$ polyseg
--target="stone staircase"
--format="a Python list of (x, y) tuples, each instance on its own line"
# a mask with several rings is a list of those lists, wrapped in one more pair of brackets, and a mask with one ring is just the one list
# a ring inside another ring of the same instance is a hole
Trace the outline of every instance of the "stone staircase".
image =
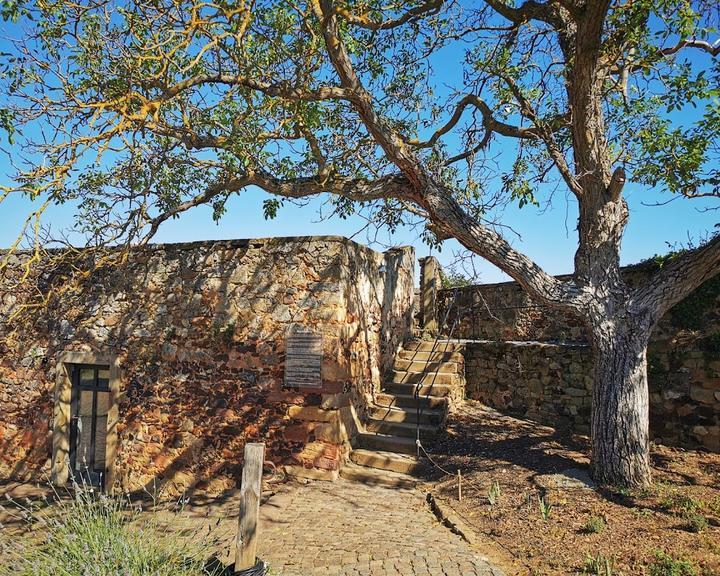
[[(412, 487), (418, 482), (412, 475), (419, 475), (425, 467), (425, 460), (417, 457), (416, 435), (419, 424), (421, 441), (430, 439), (443, 429), (449, 408), (455, 402), (461, 401), (464, 393), (464, 361), (461, 344), (444, 341), (423, 341), (417, 340), (406, 345), (397, 354), (392, 372), (387, 377), (381, 393), (376, 395), (375, 404), (369, 409), (363, 432), (359, 434), (356, 446), (350, 455), (351, 462), (344, 466), (340, 473), (344, 478), (371, 484), (379, 484), (400, 487)], [(420, 399), (416, 399), (413, 394), (419, 385)], [(418, 403), (422, 410), (418, 412)]]

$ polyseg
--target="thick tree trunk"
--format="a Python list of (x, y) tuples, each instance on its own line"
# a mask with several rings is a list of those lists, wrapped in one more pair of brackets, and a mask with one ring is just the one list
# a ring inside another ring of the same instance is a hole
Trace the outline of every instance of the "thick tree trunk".
[(604, 485), (639, 487), (648, 485), (651, 481), (649, 454), (649, 394), (648, 390), (646, 349), (650, 331), (649, 327), (628, 324), (622, 321), (609, 320), (593, 327), (594, 379), (591, 426), (593, 479), (599, 484)]

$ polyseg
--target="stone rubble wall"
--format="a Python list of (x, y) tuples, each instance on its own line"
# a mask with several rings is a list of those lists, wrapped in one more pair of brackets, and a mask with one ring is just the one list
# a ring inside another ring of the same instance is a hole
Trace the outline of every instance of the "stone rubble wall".
[[(335, 472), (344, 460), (354, 433), (353, 399), (366, 399), (379, 385), (380, 370), (399, 342), (409, 336), (412, 302), (412, 249), (400, 249), (381, 254), (340, 237), (306, 237), (159, 245), (131, 250), (126, 264), (98, 268), (90, 277), (84, 277), (87, 254), (79, 253), (74, 266), (55, 268), (34, 265), (29, 280), (19, 284), (27, 254), (13, 254), (0, 279), (0, 478), (40, 478), (49, 468), (56, 358), (63, 351), (90, 351), (119, 355), (121, 372), (116, 477), (124, 490), (165, 487), (177, 492), (193, 488), (220, 491), (238, 482), (244, 444), (248, 441), (265, 441), (267, 461)], [(284, 355), (288, 330), (300, 326), (323, 335), (322, 386), (316, 389), (284, 389)], [(38, 309), (23, 309), (41, 293), (48, 303)], [(363, 279), (361, 290), (351, 284), (354, 277)]]
[(466, 343), (464, 352), (465, 360), (466, 396), (493, 407), (561, 428), (570, 428), (581, 433), (589, 433), (590, 407), (592, 383), (592, 366), (588, 345), (562, 345), (538, 342), (475, 341)]
[[(438, 296), (441, 318), (453, 301), (448, 325), (455, 323), (453, 337), (477, 340), (466, 345), (467, 395), (501, 410), (507, 410), (554, 426), (569, 427), (584, 434), (589, 430), (592, 377), (592, 360), (586, 331), (580, 319), (574, 315), (534, 304), (515, 282), (440, 290)], [(650, 391), (650, 422), (653, 438), (661, 443), (720, 452), (720, 277), (714, 277), (666, 314), (654, 331), (648, 350), (648, 375)], [(625, 276), (629, 283), (637, 282), (652, 272), (647, 265), (625, 269)]]

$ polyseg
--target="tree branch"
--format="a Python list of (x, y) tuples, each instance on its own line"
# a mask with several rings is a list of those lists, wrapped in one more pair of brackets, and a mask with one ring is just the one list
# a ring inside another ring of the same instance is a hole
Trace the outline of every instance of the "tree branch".
[(324, 193), (331, 193), (361, 202), (387, 198), (412, 198), (412, 191), (408, 181), (402, 174), (393, 174), (373, 180), (335, 176), (329, 177), (321, 175), (291, 179), (280, 179), (262, 170), (257, 170), (238, 176), (229, 175), (224, 179), (209, 187), (201, 193), (156, 216), (148, 222), (149, 229), (141, 243), (147, 243), (156, 233), (162, 223), (194, 207), (208, 203), (218, 197), (239, 191), (249, 186), (254, 185), (273, 195), (297, 199)]
[(415, 139), (410, 139), (406, 142), (413, 146), (421, 148), (426, 148), (434, 146), (438, 139), (447, 133), (455, 127), (461, 118), (464, 111), (471, 104), (480, 111), (483, 117), (483, 123), (487, 131), (495, 132), (508, 137), (530, 139), (539, 137), (538, 131), (535, 127), (525, 128), (512, 125), (498, 120), (494, 117), (490, 108), (484, 101), (475, 95), (469, 93), (461, 99), (456, 106), (453, 114), (447, 123), (434, 132), (428, 140), (422, 141)]
[(585, 304), (586, 297), (573, 281), (561, 281), (547, 273), (528, 257), (514, 249), (505, 238), (487, 226), (480, 223), (466, 213), (454, 198), (451, 191), (438, 186), (434, 186), (424, 194), (424, 207), (430, 216), (435, 227), (449, 236), (455, 238), (469, 250), (481, 256), (500, 268), (515, 280), (531, 295), (545, 304), (581, 310)]
[(398, 18), (382, 21), (377, 21), (370, 18), (367, 14), (355, 15), (345, 8), (341, 7), (335, 7), (334, 11), (344, 19), (354, 25), (364, 28), (376, 31), (396, 28), (417, 18), (432, 13), (437, 13), (446, 1), (443, 0), (428, 0), (422, 4), (411, 9)]
[(505, 74), (498, 74), (508, 86), (520, 106), (520, 110), (522, 115), (530, 119), (535, 126), (538, 135), (544, 143), (548, 154), (554, 163), (568, 187), (578, 198), (582, 196), (583, 190), (578, 180), (573, 173), (562, 150), (556, 140), (552, 130), (547, 122), (542, 121), (538, 116), (531, 103), (524, 95), (519, 85), (509, 76)]
[(552, 0), (546, 3), (541, 3), (534, 0), (527, 0), (518, 7), (514, 7), (507, 4), (501, 0), (484, 0), (487, 5), (508, 20), (517, 25), (533, 20), (537, 20), (545, 22), (557, 28), (563, 25), (563, 23), (551, 6)]
[(631, 307), (639, 311), (649, 311), (657, 321), (673, 306), (685, 298), (705, 281), (714, 276), (720, 272), (720, 234), (703, 246), (687, 252), (668, 263), (644, 285), (637, 289), (632, 299)]
[(679, 42), (674, 46), (666, 48), (660, 50), (660, 53), (665, 56), (674, 54), (686, 47), (695, 48), (709, 53), (713, 57), (720, 54), (720, 38), (713, 43), (704, 40), (688, 39)]
[(316, 15), (321, 21), (323, 35), (331, 62), (338, 75), (342, 87), (356, 95), (351, 101), (370, 134), (385, 152), (388, 158), (401, 170), (416, 189), (421, 189), (427, 177), (418, 160), (408, 148), (398, 133), (374, 109), (372, 97), (363, 86), (354, 69), (350, 58), (340, 37), (333, 0), (313, 0), (313, 5)]
[(334, 86), (322, 86), (315, 89), (310, 89), (303, 87), (294, 86), (289, 82), (268, 83), (255, 79), (237, 75), (218, 74), (208, 75), (198, 75), (188, 78), (169, 87), (157, 82), (148, 83), (150, 87), (159, 88), (162, 92), (163, 100), (170, 100), (180, 93), (194, 87), (210, 84), (222, 84), (232, 86), (241, 86), (261, 92), (269, 96), (279, 97), (291, 100), (301, 100), (316, 101), (333, 99), (340, 100), (351, 100), (354, 95), (346, 89)]

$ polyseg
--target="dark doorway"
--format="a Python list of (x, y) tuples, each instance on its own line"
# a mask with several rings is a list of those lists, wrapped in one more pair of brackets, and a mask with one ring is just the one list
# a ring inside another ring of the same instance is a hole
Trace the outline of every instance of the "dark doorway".
[(74, 364), (71, 371), (72, 384), (70, 440), (70, 463), (75, 479), (79, 483), (104, 488), (106, 469), (106, 445), (108, 412), (110, 408), (109, 366), (101, 366)]

